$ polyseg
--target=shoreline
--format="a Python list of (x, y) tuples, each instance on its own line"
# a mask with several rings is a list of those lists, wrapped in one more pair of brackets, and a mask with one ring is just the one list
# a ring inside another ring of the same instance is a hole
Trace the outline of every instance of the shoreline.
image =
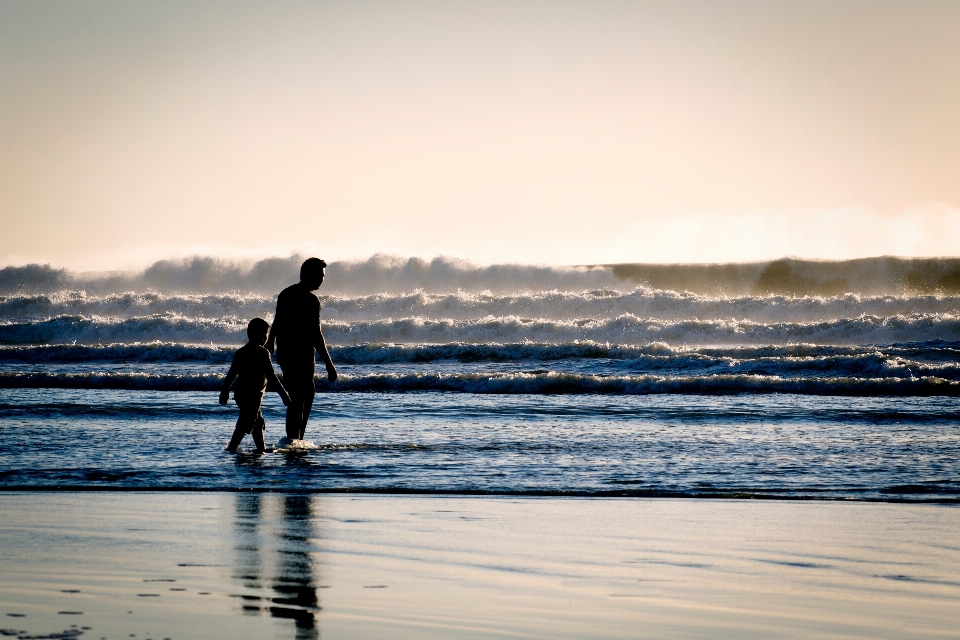
[(811, 496), (794, 496), (778, 495), (776, 490), (759, 490), (755, 493), (745, 492), (692, 493), (655, 491), (552, 491), (546, 490), (514, 491), (456, 490), (385, 488), (291, 488), (269, 487), (143, 487), (82, 485), (64, 486), (0, 485), (0, 494), (31, 493), (157, 493), (161, 494), (188, 493), (325, 495), (362, 495), (392, 497), (465, 497), (518, 499), (523, 498), (632, 499), (701, 501), (709, 500), (726, 501), (794, 502), (803, 503), (900, 504), (960, 506), (960, 498), (891, 498)]
[(960, 525), (960, 510), (932, 504), (883, 504), (860, 502), (639, 499), (633, 500), (544, 497), (203, 492), (122, 492), (0, 492), (0, 623), (26, 636), (71, 630), (80, 638), (246, 638), (381, 638), (652, 638), (675, 637), (750, 638), (935, 638), (952, 634), (960, 614), (960, 549), (950, 543)]

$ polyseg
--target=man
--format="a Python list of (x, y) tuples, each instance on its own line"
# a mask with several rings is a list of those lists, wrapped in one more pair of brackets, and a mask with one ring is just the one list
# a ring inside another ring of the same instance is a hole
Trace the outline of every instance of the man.
[(287, 445), (290, 441), (303, 439), (314, 397), (315, 352), (319, 353), (326, 366), (329, 382), (337, 380), (337, 372), (326, 347), (320, 324), (320, 301), (314, 293), (324, 281), (326, 262), (316, 258), (309, 258), (301, 265), (300, 282), (285, 289), (279, 294), (275, 318), (265, 347), (272, 353), (276, 349), (278, 362), (283, 373), (283, 383), (290, 397), (286, 415), (286, 430), (288, 442), (278, 442), (278, 447)]

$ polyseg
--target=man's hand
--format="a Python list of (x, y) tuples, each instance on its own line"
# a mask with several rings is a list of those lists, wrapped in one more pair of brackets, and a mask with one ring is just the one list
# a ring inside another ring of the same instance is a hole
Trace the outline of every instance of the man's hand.
[(227, 405), (229, 398), (229, 390), (222, 390), (219, 397), (219, 405)]
[(327, 365), (327, 373), (329, 382), (332, 383), (336, 381), (338, 377), (338, 373), (335, 367), (332, 363)]

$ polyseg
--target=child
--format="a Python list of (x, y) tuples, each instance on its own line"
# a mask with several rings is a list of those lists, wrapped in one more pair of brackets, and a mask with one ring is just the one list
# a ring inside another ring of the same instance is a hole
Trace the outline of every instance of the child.
[(234, 433), (227, 446), (228, 451), (235, 452), (245, 434), (251, 432), (258, 452), (265, 452), (264, 433), (265, 424), (260, 408), (268, 383), (275, 385), (284, 405), (289, 405), (289, 396), (275, 374), (269, 353), (264, 346), (267, 340), (269, 325), (264, 319), (256, 318), (248, 323), (247, 332), (249, 342), (235, 353), (231, 366), (227, 374), (219, 399), (221, 406), (228, 403), (230, 386), (236, 378), (237, 382), (234, 392), (234, 398), (240, 410)]

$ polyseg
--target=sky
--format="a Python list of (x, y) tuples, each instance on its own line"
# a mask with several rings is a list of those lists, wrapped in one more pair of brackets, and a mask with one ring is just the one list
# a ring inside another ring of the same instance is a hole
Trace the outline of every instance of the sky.
[(201, 254), (239, 259), (307, 252), (329, 259), (361, 258), (378, 253), (425, 257), (445, 255), (481, 262), (567, 263), (753, 261), (787, 256), (838, 259), (879, 255), (960, 256), (960, 2), (862, 0), (607, 2), (520, 1), (226, 2), (3, 0), (0, 11), (0, 265), (40, 262), (93, 271), (141, 266), (155, 259)]

